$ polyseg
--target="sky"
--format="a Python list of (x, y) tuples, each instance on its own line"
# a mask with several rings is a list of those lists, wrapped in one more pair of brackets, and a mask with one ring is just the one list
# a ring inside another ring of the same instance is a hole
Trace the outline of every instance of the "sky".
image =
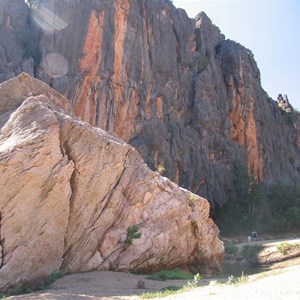
[(212, 0), (208, 1), (196, 0), (174, 0), (173, 4), (177, 7), (185, 9), (190, 18), (194, 18), (200, 11), (204, 11), (212, 21), (219, 28), (226, 38), (236, 41), (252, 51), (261, 73), (262, 86), (269, 96), (276, 100), (279, 93), (283, 94), (287, 94), (290, 101), (294, 108), (300, 109), (300, 0), (238, 0), (234, 1), (224, 0)]

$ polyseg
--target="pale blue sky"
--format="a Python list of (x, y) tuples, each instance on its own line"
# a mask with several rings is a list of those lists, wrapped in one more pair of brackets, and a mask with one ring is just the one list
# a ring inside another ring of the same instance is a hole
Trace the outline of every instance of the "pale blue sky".
[(204, 11), (210, 18), (214, 24), (218, 26), (223, 34), (228, 38), (240, 43), (252, 51), (261, 73), (262, 85), (266, 92), (275, 100), (279, 93), (287, 94), (292, 105), (296, 108), (300, 109), (300, 0), (247, 0), (239, 0), (235, 1), (221, 0), (216, 1), (212, 0), (208, 1), (196, 0), (192, 1), (188, 0), (175, 0), (173, 2), (176, 7), (184, 8), (190, 17), (195, 17), (200, 11)]

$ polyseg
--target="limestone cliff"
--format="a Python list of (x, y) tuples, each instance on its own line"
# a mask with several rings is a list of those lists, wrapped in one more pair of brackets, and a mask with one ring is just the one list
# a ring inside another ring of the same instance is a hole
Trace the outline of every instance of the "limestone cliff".
[(191, 20), (182, 9), (176, 9), (169, 0), (115, 0), (111, 1), (97, 0), (55, 1), (35, 0), (30, 13), (31, 28), (40, 33), (39, 40), (40, 59), (35, 59), (35, 73), (38, 78), (49, 84), (69, 99), (76, 115), (92, 125), (113, 132), (136, 148), (150, 167), (155, 170), (159, 164), (164, 165), (166, 176), (180, 185), (208, 198), (212, 205), (222, 205), (230, 195), (235, 195), (232, 167), (235, 161), (241, 161), (257, 179), (267, 185), (279, 181), (291, 184), (299, 182), (300, 164), (297, 125), (297, 116), (282, 112), (261, 87), (259, 70), (251, 52), (239, 44), (226, 39), (203, 12)]
[[(58, 270), (76, 272), (95, 270), (111, 270), (147, 272), (179, 266), (187, 266), (202, 273), (218, 271), (224, 252), (223, 244), (218, 238), (218, 229), (209, 216), (209, 204), (206, 200), (179, 187), (168, 179), (149, 169), (137, 151), (120, 139), (77, 119), (73, 115), (68, 100), (43, 83), (24, 74), (23, 74), (0, 85), (0, 119), (1, 123), (0, 140), (0, 222), (0, 290), (19, 283), (33, 283)], [(135, 226), (142, 235), (139, 239), (132, 240), (126, 230)]]

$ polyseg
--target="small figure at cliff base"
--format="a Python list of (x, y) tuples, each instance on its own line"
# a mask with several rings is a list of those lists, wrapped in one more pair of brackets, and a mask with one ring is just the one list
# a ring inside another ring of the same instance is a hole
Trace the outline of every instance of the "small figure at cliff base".
[(257, 239), (258, 234), (257, 233), (254, 229), (251, 233), (251, 241), (256, 241)]

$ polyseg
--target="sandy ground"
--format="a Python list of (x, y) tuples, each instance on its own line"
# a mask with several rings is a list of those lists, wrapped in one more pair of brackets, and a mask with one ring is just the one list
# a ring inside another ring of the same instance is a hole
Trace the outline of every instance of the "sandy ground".
[[(171, 285), (176, 285), (180, 287), (186, 284), (187, 280), (158, 281), (145, 279), (146, 275), (136, 275), (127, 273), (115, 272), (110, 272), (94, 271), (94, 272), (71, 274), (73, 275), (68, 275), (52, 284), (48, 290), (43, 290), (42, 292), (14, 297), (10, 297), (7, 299), (62, 299), (66, 300), (99, 299), (123, 299), (119, 296), (127, 296), (140, 294), (148, 291), (159, 290)], [(138, 280), (144, 280), (146, 289), (138, 289)]]
[(238, 247), (239, 251), (244, 247), (242, 246), (249, 245), (263, 245), (263, 247), (268, 248), (272, 247), (276, 248), (277, 245), (283, 242), (292, 243), (300, 244), (300, 239), (296, 238), (294, 239), (283, 239), (265, 240), (259, 240), (252, 242), (249, 243), (249, 242), (240, 243), (236, 245)]
[[(123, 299), (127, 299), (138, 300), (139, 296), (129, 296), (139, 294), (148, 290), (164, 288), (169, 285), (183, 285), (186, 281), (166, 281), (162, 282), (149, 280), (145, 279), (144, 276), (113, 272), (92, 272), (88, 273), (70, 275), (63, 278), (54, 283), (49, 290), (45, 290), (39, 293), (10, 297), (7, 299), (45, 299), (49, 300), (58, 299), (68, 300)], [(226, 300), (239, 299), (264, 299), (268, 300), (291, 299), (300, 299), (300, 265), (272, 271), (272, 275), (258, 279), (254, 279), (259, 275), (250, 276), (249, 283), (243, 284), (239, 286), (235, 285), (220, 284), (215, 281), (204, 280), (201, 287), (182, 293), (162, 298), (165, 299), (187, 300), (198, 299), (222, 299)], [(137, 283), (140, 279), (144, 280), (147, 290), (141, 290), (137, 288)]]
[[(186, 280), (179, 280), (155, 281), (146, 279), (144, 275), (136, 275), (127, 273), (94, 271), (96, 272), (72, 274), (58, 280), (47, 289), (36, 293), (25, 295), (9, 297), (10, 300), (15, 299), (68, 300), (123, 299), (137, 300), (139, 295), (145, 292), (156, 290), (161, 290), (166, 287), (175, 285), (181, 287), (186, 284)], [(285, 299), (300, 299), (300, 258), (292, 261), (288, 264), (283, 264), (284, 268), (273, 270), (265, 273), (249, 276), (247, 282), (241, 285), (225, 284), (226, 278), (222, 278), (217, 280), (211, 279), (200, 279), (201, 286), (187, 292), (178, 294), (163, 298), (164, 299), (188, 300), (199, 299), (263, 299), (270, 300)], [(143, 280), (145, 284), (145, 289), (138, 289), (138, 280)]]
[(253, 300), (257, 299), (270, 300), (275, 300), (288, 299), (295, 300), (300, 299), (300, 265), (281, 270), (281, 273), (259, 279), (255, 279), (255, 276), (249, 278), (249, 283), (239, 285), (241, 286), (224, 284), (220, 285), (214, 285), (214, 284), (204, 287), (197, 288), (187, 293), (164, 298), (165, 299), (187, 300), (198, 299), (218, 299), (227, 300), (238, 299)]

